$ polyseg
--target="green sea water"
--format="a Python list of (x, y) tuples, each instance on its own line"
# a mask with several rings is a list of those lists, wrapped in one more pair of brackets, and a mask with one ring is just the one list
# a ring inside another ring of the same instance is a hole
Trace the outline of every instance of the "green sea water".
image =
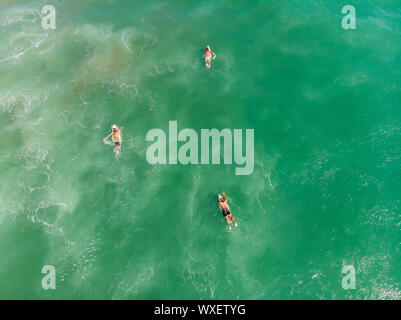
[[(0, 5), (0, 184), (0, 299), (401, 299), (400, 206), (401, 175), (401, 2), (394, 0), (334, 1), (312, 0), (219, 1), (43, 0), (1, 0)], [(176, 120), (179, 128), (255, 129), (255, 166), (252, 175), (235, 176), (235, 165), (150, 165), (146, 159), (146, 133), (155, 127), (167, 131), (169, 120)], [(239, 225), (230, 233), (216, 203), (216, 193), (226, 191), (232, 212)], [(123, 128), (122, 155), (117, 159), (103, 140), (114, 122)], [(56, 31), (41, 28), (41, 8), (48, 3), (57, 9)], [(345, 31), (341, 26), (343, 5), (355, 5), (357, 29)], [(56, 270), (56, 290), (42, 289), (42, 266), (51, 264)], [(353, 265), (356, 272), (356, 289), (343, 290), (341, 272), (344, 265)], [(203, 48), (208, 44), (217, 55), (209, 71), (203, 65)]]

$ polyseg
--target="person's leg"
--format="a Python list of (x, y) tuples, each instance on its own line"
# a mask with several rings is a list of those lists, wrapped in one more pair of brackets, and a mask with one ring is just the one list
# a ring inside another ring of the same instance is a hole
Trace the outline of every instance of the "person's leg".
[(237, 224), (235, 220), (231, 214), (229, 215), (233, 222), (234, 222), (235, 226), (237, 226)]
[(207, 57), (205, 59), (205, 64), (207, 68), (210, 68), (210, 59), (211, 58)]
[(228, 219), (228, 215), (226, 215), (225, 218), (230, 230), (231, 230), (231, 226), (229, 220)]
[(119, 153), (120, 145), (119, 143), (115, 143), (115, 149), (114, 150), (116, 154)]
[(230, 222), (228, 218), (228, 215), (227, 215), (224, 217), (228, 225), (230, 224)]

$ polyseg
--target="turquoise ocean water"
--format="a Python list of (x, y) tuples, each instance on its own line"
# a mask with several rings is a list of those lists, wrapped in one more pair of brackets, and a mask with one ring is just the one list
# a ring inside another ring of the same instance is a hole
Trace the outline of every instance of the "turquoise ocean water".
[[(393, 0), (335, 1), (309, 0), (221, 1), (41, 0), (23, 1), (1, 0), (0, 5), (0, 184), (0, 299), (401, 299), (401, 236), (400, 195), (401, 185), (401, 2)], [(146, 160), (146, 133), (154, 127), (168, 131), (168, 120), (176, 120), (179, 128), (255, 129), (255, 169), (250, 176), (236, 176), (234, 165), (150, 165)], [(230, 233), (216, 205), (216, 193), (225, 191), (239, 227)], [(114, 122), (123, 128), (122, 155), (116, 161), (111, 147), (101, 142)], [(41, 7), (51, 3), (56, 9), (56, 30), (41, 29)], [(348, 3), (356, 7), (357, 30), (343, 30), (341, 8)], [(42, 266), (51, 264), (56, 270), (56, 291), (42, 289)], [(356, 290), (344, 290), (341, 284), (344, 265), (353, 265), (356, 272)], [(203, 68), (203, 46), (209, 45), (217, 55), (210, 70)]]

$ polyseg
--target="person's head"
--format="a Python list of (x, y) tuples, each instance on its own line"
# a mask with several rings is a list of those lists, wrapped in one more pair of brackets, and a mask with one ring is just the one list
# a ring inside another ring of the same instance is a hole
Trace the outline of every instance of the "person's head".
[(210, 51), (210, 47), (208, 46), (206, 46), (205, 50), (208, 51)]
[(112, 129), (114, 132), (117, 131), (117, 127), (118, 126), (114, 125), (113, 124)]
[(220, 202), (224, 202), (224, 199), (219, 193), (218, 198), (219, 203)]

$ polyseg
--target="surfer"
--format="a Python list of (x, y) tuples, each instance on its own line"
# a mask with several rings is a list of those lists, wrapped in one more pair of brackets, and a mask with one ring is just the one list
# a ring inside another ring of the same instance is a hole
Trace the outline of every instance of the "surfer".
[(231, 230), (230, 221), (229, 219), (231, 219), (234, 223), (237, 228), (237, 224), (235, 220), (232, 216), (229, 208), (227, 204), (228, 200), (227, 196), (226, 196), (225, 192), (223, 192), (224, 198), (219, 194), (218, 197), (218, 202), (220, 206), (222, 214), (226, 220), (227, 224), (229, 225), (229, 229)]
[(213, 52), (211, 50), (209, 46), (206, 46), (205, 50), (204, 48), (205, 58), (205, 64), (207, 68), (210, 68), (211, 61), (212, 55), (214, 56), (213, 59), (217, 58), (216, 57), (216, 54)]
[(114, 150), (116, 154), (118, 154), (120, 150), (121, 142), (120, 144), (121, 138), (121, 130), (115, 125), (113, 125), (112, 128), (112, 132), (103, 139), (106, 140), (111, 136), (114, 144), (115, 149)]

